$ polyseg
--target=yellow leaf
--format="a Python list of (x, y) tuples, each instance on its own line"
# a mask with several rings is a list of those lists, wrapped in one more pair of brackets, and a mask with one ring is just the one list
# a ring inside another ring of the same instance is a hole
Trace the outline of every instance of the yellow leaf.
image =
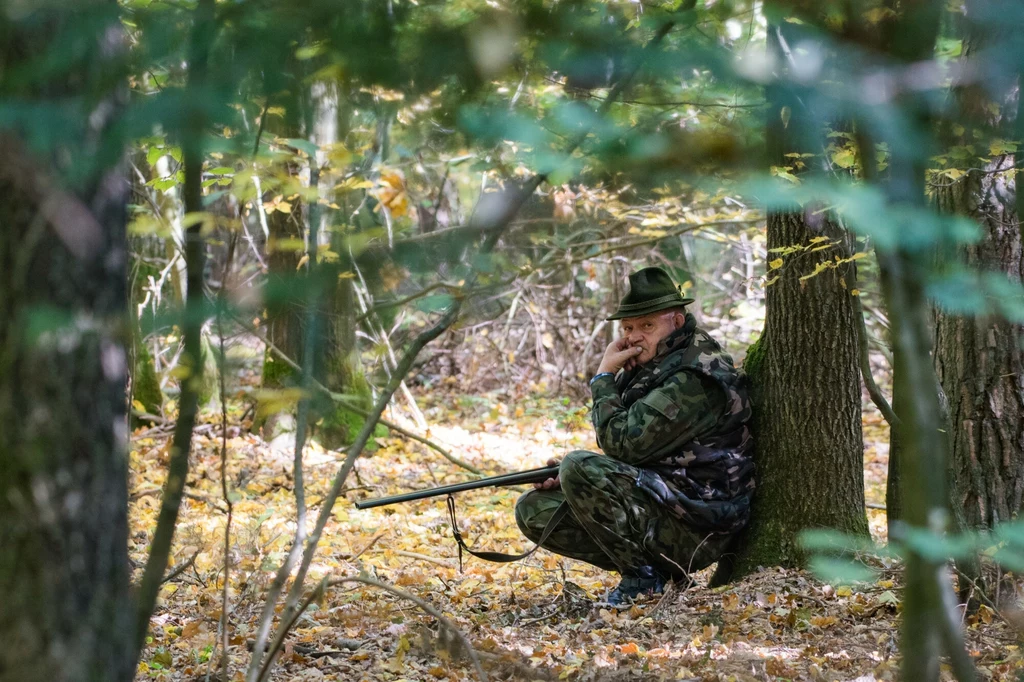
[(822, 617), (815, 617), (811, 618), (810, 623), (814, 626), (821, 628), (825, 628), (830, 626), (838, 622), (838, 618), (834, 616), (824, 616)]
[(276, 210), (283, 213), (290, 213), (292, 210), (292, 204), (286, 201), (282, 201), (275, 205)]
[(297, 271), (301, 269), (309, 260), (308, 254), (304, 254), (300, 259), (296, 266)]
[(779, 280), (780, 279), (777, 275), (765, 281), (764, 286), (767, 287), (773, 284)]
[(133, 408), (141, 412), (145, 412), (145, 407), (141, 402), (137, 400), (133, 400), (132, 403)]
[(838, 166), (845, 169), (852, 167), (855, 163), (855, 156), (852, 150), (844, 148), (838, 151), (832, 155), (832, 161)]
[(782, 167), (772, 166), (770, 170), (771, 174), (786, 180), (794, 184), (801, 184), (800, 179), (791, 172), (789, 167)]
[(780, 268), (784, 265), (784, 261), (781, 257), (777, 259), (773, 260), (768, 263), (770, 269), (774, 270)]
[(848, 586), (841, 586), (837, 588), (835, 594), (839, 597), (848, 597), (852, 596), (852, 589)]
[(825, 270), (831, 267), (835, 267), (834, 263), (830, 261), (824, 261), (818, 263), (812, 273), (799, 277), (799, 282), (804, 282), (816, 276)]
[(879, 23), (883, 19), (891, 16), (895, 16), (895, 12), (891, 8), (885, 7), (875, 7), (863, 13), (863, 17), (868, 23), (875, 24)]

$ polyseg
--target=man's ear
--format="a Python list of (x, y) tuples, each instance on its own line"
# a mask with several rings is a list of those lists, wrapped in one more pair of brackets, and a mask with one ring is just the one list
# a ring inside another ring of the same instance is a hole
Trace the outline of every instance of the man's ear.
[(684, 314), (680, 312), (676, 312), (673, 316), (674, 329), (680, 329), (685, 323), (686, 318)]

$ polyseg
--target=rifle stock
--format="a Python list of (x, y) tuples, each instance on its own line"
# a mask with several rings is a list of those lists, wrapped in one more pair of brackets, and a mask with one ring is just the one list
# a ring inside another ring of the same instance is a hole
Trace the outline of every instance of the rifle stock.
[(355, 506), (359, 509), (366, 509), (450, 494), (460, 492), (488, 487), (502, 487), (541, 482), (558, 476), (558, 465), (517, 472), (483, 478), (471, 481), (432, 488), (391, 496), (378, 498), (372, 498), (355, 502)]

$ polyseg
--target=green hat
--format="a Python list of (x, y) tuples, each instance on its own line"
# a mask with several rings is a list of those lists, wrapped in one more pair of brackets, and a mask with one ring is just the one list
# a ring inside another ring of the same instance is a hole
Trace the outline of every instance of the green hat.
[(695, 299), (683, 297), (669, 275), (661, 267), (647, 267), (629, 275), (630, 290), (620, 303), (618, 309), (608, 320), (616, 320), (643, 316), (655, 312), (692, 303)]

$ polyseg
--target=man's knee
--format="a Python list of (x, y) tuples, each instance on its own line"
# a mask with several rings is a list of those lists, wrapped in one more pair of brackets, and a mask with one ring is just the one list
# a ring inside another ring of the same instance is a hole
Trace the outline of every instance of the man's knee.
[(561, 462), (559, 470), (560, 483), (563, 490), (570, 494), (585, 489), (594, 487), (607, 473), (615, 461), (605, 455), (584, 450), (576, 450), (567, 454)]
[(539, 538), (552, 513), (550, 502), (546, 499), (550, 495), (545, 495), (545, 491), (534, 490), (525, 493), (518, 498), (514, 510), (514, 515), (517, 525), (522, 533), (532, 540)]

